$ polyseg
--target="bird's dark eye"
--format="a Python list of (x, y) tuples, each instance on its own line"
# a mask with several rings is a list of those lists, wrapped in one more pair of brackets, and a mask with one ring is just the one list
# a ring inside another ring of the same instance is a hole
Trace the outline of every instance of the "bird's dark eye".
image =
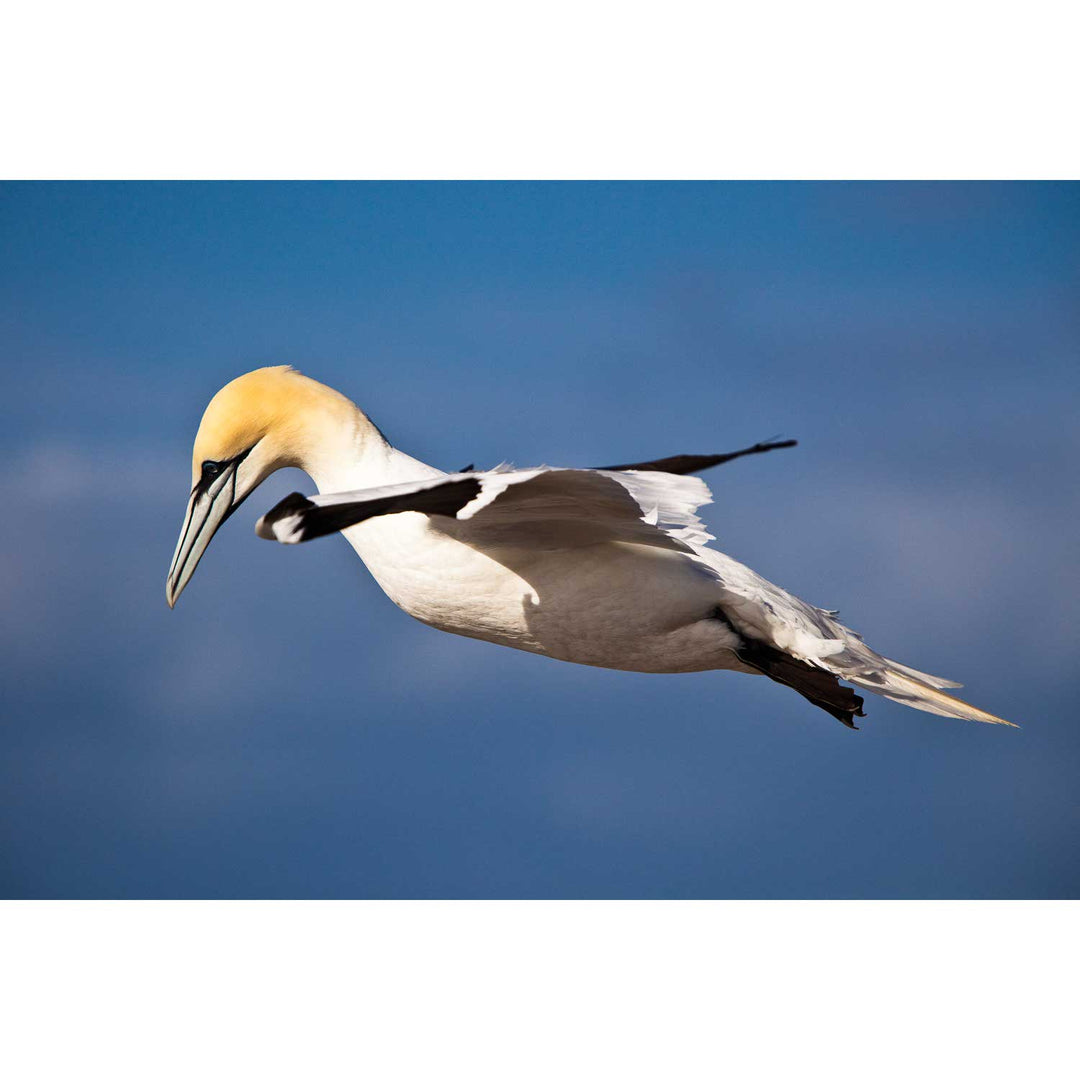
[(202, 480), (206, 483), (212, 482), (222, 471), (225, 463), (207, 460), (202, 463)]

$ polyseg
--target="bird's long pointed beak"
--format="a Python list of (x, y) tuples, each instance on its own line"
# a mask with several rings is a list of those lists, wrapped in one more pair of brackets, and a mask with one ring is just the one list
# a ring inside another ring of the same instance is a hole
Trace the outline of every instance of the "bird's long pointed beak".
[(224, 472), (210, 485), (197, 484), (191, 494), (177, 544), (167, 578), (166, 598), (171, 609), (193, 574), (203, 554), (217, 530), (242, 502), (244, 497), (236, 498), (236, 464), (231, 462)]

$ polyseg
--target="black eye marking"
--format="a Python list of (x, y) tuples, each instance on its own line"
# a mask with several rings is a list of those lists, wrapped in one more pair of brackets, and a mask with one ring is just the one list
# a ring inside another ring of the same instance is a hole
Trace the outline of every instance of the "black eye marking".
[[(220, 476), (232, 470), (233, 492), (234, 498), (237, 482), (236, 471), (258, 444), (258, 441), (253, 445), (234, 457), (217, 461), (208, 459), (202, 462), (200, 477), (192, 493), (197, 491), (206, 494)], [(223, 490), (228, 485), (221, 485)]]

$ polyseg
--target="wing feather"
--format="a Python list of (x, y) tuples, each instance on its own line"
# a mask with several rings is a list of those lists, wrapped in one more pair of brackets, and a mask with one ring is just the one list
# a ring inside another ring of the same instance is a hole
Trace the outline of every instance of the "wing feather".
[(695, 455), (683, 454), (638, 463), (599, 467), (599, 471), (657, 471), (680, 475), (704, 470), (745, 456), (767, 452), (777, 449), (789, 448), (798, 445), (795, 439), (758, 443), (751, 447), (732, 452), (707, 455)]
[(712, 498), (708, 488), (699, 478), (660, 473), (619, 473), (543, 467), (529, 470), (496, 470), (480, 473), (461, 473), (350, 492), (305, 496), (293, 492), (257, 522), (257, 535), (284, 543), (302, 542), (339, 531), (375, 516), (412, 511), (471, 523), (471, 532), (484, 539), (535, 543), (545, 537), (548, 544), (570, 547), (612, 539), (691, 551), (690, 545), (711, 539), (694, 511)]

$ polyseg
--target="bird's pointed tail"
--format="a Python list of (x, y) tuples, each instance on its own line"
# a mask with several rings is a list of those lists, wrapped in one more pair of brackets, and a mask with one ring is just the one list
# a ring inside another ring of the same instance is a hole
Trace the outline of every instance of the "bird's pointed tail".
[(841, 675), (845, 680), (872, 692), (906, 705), (925, 711), (948, 717), (1018, 727), (1018, 725), (967, 703), (942, 691), (939, 686), (954, 687), (960, 685), (922, 673), (891, 661), (886, 661), (888, 666), (878, 671), (861, 675)]

